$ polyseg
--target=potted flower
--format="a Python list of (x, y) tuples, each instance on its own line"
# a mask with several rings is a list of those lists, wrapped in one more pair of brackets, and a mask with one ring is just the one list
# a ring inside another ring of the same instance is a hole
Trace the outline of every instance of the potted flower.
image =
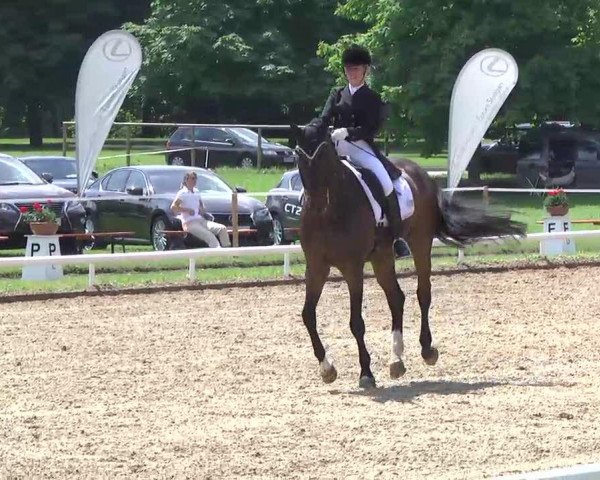
[(551, 216), (563, 216), (567, 214), (569, 210), (569, 205), (568, 201), (567, 196), (563, 189), (556, 189), (548, 192), (548, 193), (544, 200), (544, 206)]
[(33, 204), (32, 209), (25, 206), (19, 207), (24, 221), (29, 224), (32, 232), (37, 235), (52, 235), (57, 232), (59, 225), (57, 222), (57, 216), (48, 206), (52, 204), (51, 200), (47, 200), (47, 204), (45, 206), (38, 202)]

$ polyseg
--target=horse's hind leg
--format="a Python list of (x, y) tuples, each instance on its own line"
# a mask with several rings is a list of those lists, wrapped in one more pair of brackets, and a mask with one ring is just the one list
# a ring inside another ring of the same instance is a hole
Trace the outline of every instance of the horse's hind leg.
[(359, 353), (359, 360), (361, 368), (359, 383), (360, 388), (374, 388), (376, 385), (375, 379), (371, 371), (370, 366), (371, 359), (366, 347), (364, 340), (365, 328), (364, 320), (362, 316), (363, 286), (364, 277), (362, 264), (341, 269), (343, 275), (348, 285), (350, 295), (351, 307), (350, 329), (357, 342)]
[(413, 258), (417, 273), (418, 280), (417, 295), (421, 312), (421, 329), (420, 333), (421, 355), (427, 365), (435, 365), (438, 359), (439, 354), (437, 348), (432, 347), (432, 336), (429, 324), (429, 310), (431, 302), (431, 251), (433, 239), (432, 235), (427, 240), (423, 240), (422, 236), (415, 241), (409, 241), (409, 245), (413, 254)]
[(402, 357), (404, 351), (403, 334), (403, 313), (405, 297), (398, 283), (395, 268), (393, 250), (391, 246), (388, 248), (378, 248), (372, 255), (371, 260), (376, 278), (380, 286), (384, 291), (392, 316), (392, 346), (390, 366), (390, 374), (391, 378), (396, 379), (405, 374), (406, 370)]
[(316, 314), (316, 308), (330, 270), (329, 266), (312, 262), (307, 262), (306, 279), (306, 288), (305, 301), (302, 313), (303, 321), (309, 333), (315, 355), (320, 364), (320, 371), (322, 379), (326, 383), (331, 383), (335, 381), (337, 377), (337, 372), (332, 363), (327, 359), (325, 350), (317, 331)]

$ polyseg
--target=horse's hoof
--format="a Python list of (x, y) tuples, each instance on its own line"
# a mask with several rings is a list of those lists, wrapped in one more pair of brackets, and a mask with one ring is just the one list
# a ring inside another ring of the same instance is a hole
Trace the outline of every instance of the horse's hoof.
[(363, 389), (367, 389), (376, 388), (376, 383), (374, 377), (364, 376), (359, 379), (359, 387)]
[(321, 376), (324, 383), (329, 384), (333, 383), (337, 378), (337, 371), (333, 365), (331, 365), (330, 368), (321, 370)]
[(401, 377), (406, 373), (406, 369), (402, 361), (400, 360), (390, 364), (390, 377), (393, 379), (397, 379)]
[(428, 351), (422, 351), (422, 356), (424, 361), (427, 365), (432, 366), (436, 364), (438, 360), (439, 356), (439, 352), (438, 352), (437, 348), (433, 347)]

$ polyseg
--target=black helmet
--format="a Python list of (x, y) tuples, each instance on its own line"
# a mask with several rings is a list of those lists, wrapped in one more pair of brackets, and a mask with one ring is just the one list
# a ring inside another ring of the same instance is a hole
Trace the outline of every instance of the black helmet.
[(371, 56), (369, 52), (366, 48), (356, 44), (354, 44), (349, 47), (345, 49), (342, 55), (342, 62), (343, 66), (350, 65), (371, 65)]

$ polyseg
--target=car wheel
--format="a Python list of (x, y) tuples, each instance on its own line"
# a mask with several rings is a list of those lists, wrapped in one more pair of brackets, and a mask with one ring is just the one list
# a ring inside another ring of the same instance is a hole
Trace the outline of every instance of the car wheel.
[(273, 233), (274, 245), (284, 245), (289, 243), (285, 238), (285, 231), (282, 223), (277, 216), (273, 216)]
[[(96, 231), (94, 222), (89, 213), (88, 212), (84, 225), (84, 230), (86, 234), (92, 234)], [(86, 252), (95, 248), (105, 247), (106, 245), (100, 244), (92, 238), (83, 242), (83, 248)]]
[(253, 157), (248, 154), (243, 154), (239, 161), (239, 166), (242, 168), (253, 168), (255, 165), (255, 161)]
[(164, 251), (168, 249), (168, 238), (163, 232), (167, 230), (166, 225), (166, 219), (164, 216), (160, 215), (153, 220), (151, 228), (151, 237), (153, 249), (156, 251)]

